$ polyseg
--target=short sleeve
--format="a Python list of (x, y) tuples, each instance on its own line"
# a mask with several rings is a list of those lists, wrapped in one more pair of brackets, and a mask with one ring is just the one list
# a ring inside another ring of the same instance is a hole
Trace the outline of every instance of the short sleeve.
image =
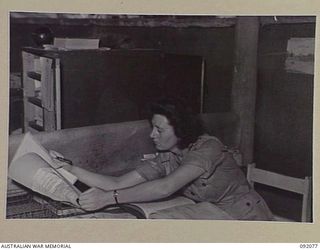
[(136, 170), (142, 177), (148, 181), (161, 178), (165, 176), (166, 174), (165, 168), (164, 167), (161, 163), (159, 159), (160, 159), (159, 155), (157, 158), (151, 160), (147, 160), (140, 163), (142, 164), (138, 166)]
[(188, 166), (192, 165), (203, 169), (207, 174), (211, 174), (215, 169), (217, 165), (222, 162), (224, 158), (224, 154), (223, 149), (224, 147), (222, 143), (217, 140), (213, 139), (209, 139), (201, 143), (201, 141), (195, 144), (183, 159), (182, 164), (183, 165)]

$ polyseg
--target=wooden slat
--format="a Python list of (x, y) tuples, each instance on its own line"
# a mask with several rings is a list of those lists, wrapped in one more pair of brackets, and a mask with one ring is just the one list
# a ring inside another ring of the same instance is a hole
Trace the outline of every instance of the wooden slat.
[(54, 131), (56, 129), (55, 124), (55, 113), (54, 111), (50, 111), (44, 110), (44, 130), (49, 132), (50, 131)]
[(310, 195), (311, 187), (311, 179), (310, 177), (306, 177), (305, 180), (304, 191), (305, 195), (303, 197), (302, 211), (302, 215), (301, 217), (303, 222), (310, 222), (311, 220), (311, 193)]
[(34, 71), (34, 56), (31, 54), (23, 51), (22, 53), (23, 71), (23, 78), (22, 85), (23, 83), (24, 96), (34, 96), (35, 89), (34, 80), (30, 78), (29, 79), (28, 72)]
[(254, 188), (254, 183), (251, 176), (252, 174), (252, 169), (255, 168), (255, 163), (251, 163), (247, 165), (247, 180), (251, 187)]
[(31, 107), (34, 105), (30, 105), (27, 99), (28, 99), (28, 97), (24, 97), (24, 126), (23, 130), (25, 130), (22, 132), (27, 132), (28, 130), (29, 125), (29, 121), (33, 118), (34, 111), (34, 107)]
[[(309, 176), (303, 179), (287, 176), (276, 173), (261, 169), (255, 168), (255, 162), (247, 165), (247, 180), (253, 188), (255, 182), (285, 190), (301, 194), (303, 195), (302, 202), (301, 222), (311, 222), (311, 198), (310, 194), (311, 186), (311, 180)], [(284, 218), (280, 217), (274, 214), (275, 219), (281, 221), (291, 221)]]
[(41, 99), (40, 99), (36, 97), (27, 97), (29, 102), (39, 107), (42, 107), (42, 103)]
[(255, 182), (278, 188), (297, 193), (304, 194), (305, 190), (305, 180), (303, 179), (287, 176), (256, 168), (252, 168), (251, 171), (251, 175), (250, 180), (254, 181)]
[(54, 78), (55, 86), (55, 108), (56, 114), (55, 112), (56, 118), (56, 129), (59, 130), (62, 128), (61, 113), (61, 76), (60, 65), (60, 61), (61, 60), (57, 59), (55, 61), (55, 80)]
[(52, 67), (53, 69), (53, 60), (48, 58), (41, 57), (40, 60), (42, 69), (42, 73), (41, 90), (43, 107), (47, 110), (49, 111), (53, 111), (54, 109), (54, 86), (53, 82), (54, 80)]
[(32, 71), (34, 71), (34, 56), (31, 54), (23, 51), (22, 53), (23, 73), (22, 84), (23, 88), (24, 104), (24, 126), (23, 130), (24, 132), (28, 131), (29, 124), (28, 123), (31, 118), (33, 115), (33, 110), (29, 103), (28, 102), (28, 97), (30, 96), (34, 96), (35, 90), (34, 80), (28, 77), (27, 72)]

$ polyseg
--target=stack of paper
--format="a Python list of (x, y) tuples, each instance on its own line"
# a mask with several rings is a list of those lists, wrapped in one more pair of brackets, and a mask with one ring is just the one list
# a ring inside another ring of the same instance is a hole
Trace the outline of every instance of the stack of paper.
[(54, 38), (54, 47), (58, 48), (67, 49), (98, 49), (99, 47), (99, 39), (88, 39), (70, 38)]

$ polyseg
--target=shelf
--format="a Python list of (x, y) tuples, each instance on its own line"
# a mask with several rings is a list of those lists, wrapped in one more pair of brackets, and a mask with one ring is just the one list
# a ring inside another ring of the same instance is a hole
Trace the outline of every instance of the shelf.
[(28, 77), (29, 77), (35, 80), (41, 81), (41, 74), (33, 71), (28, 71), (30, 72), (27, 72)]
[(34, 121), (29, 121), (29, 123), (28, 123), (30, 127), (38, 131), (44, 131), (44, 127), (41, 126), (35, 123), (37, 122)]
[(39, 98), (35, 97), (28, 97), (28, 101), (33, 104), (37, 106), (42, 108), (42, 102)]
[(55, 130), (55, 121), (56, 117), (55, 104), (55, 95), (58, 93), (55, 90), (55, 83), (60, 76), (60, 72), (55, 67), (55, 60), (51, 58), (46, 57), (22, 50), (23, 75), (23, 99), (24, 131), (30, 131), (31, 133), (35, 133), (43, 131), (50, 131)]

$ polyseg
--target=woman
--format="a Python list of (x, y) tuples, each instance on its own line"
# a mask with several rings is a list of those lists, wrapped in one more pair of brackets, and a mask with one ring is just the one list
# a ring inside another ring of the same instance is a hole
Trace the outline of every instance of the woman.
[(197, 202), (197, 204), (178, 209), (169, 210), (154, 216), (154, 218), (220, 219), (255, 220), (272, 220), (272, 215), (263, 199), (253, 190), (249, 186), (244, 175), (227, 149), (217, 138), (203, 134), (203, 130), (200, 120), (186, 110), (184, 105), (174, 100), (162, 100), (153, 104), (151, 108), (152, 114), (152, 131), (150, 135), (158, 152), (155, 158), (144, 162), (136, 169), (120, 177), (105, 176), (90, 172), (75, 166), (66, 166), (68, 170), (77, 176), (79, 180), (93, 187), (79, 196), (79, 203), (83, 209), (91, 211), (99, 209), (111, 204), (118, 203), (143, 202), (152, 201), (168, 197), (173, 194), (178, 192)]

